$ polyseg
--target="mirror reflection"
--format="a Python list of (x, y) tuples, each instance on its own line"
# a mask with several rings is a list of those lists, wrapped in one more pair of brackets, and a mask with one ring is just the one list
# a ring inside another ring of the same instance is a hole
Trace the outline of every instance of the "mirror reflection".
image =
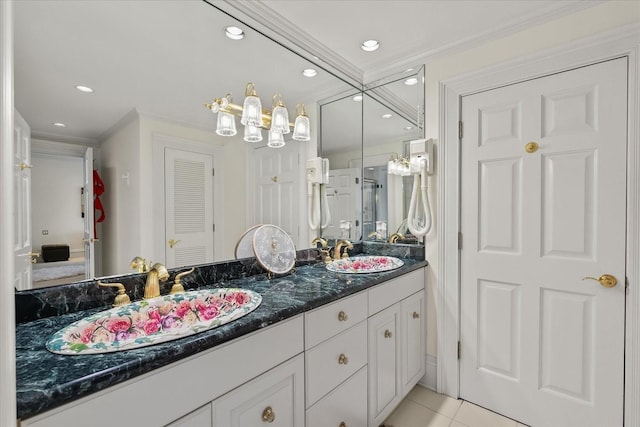
[[(410, 157), (410, 141), (423, 137), (424, 69), (412, 70), (366, 85), (364, 92), (348, 96), (322, 105), (322, 125), (321, 144), (322, 156), (329, 158), (333, 180), (327, 194), (335, 194), (334, 202), (331, 206), (331, 225), (322, 234), (328, 238), (339, 238), (347, 235), (352, 239), (358, 240), (391, 241), (401, 243), (422, 243), (422, 238), (412, 234), (407, 225), (414, 177), (389, 172), (389, 161), (394, 160), (401, 161)], [(424, 222), (424, 211), (417, 210), (417, 222)], [(361, 123), (356, 122), (355, 117), (361, 117)]]
[[(55, 265), (69, 272), (37, 275), (39, 286), (67, 283), (86, 277), (128, 273), (131, 260), (138, 255), (171, 267), (233, 258), (235, 242), (253, 224), (270, 223), (283, 227), (292, 237), (298, 249), (309, 247), (310, 232), (305, 225), (305, 158), (315, 156), (319, 125), (318, 100), (350, 90), (350, 85), (202, 1), (90, 1), (31, 1), (15, 3), (15, 103), (22, 133), (31, 136), (31, 149), (25, 152), (24, 163), (33, 167), (24, 174), (31, 179), (31, 211), (23, 214), (30, 242), (27, 252), (38, 253), (35, 272)], [(263, 142), (243, 142), (243, 128), (237, 118), (238, 135), (227, 137), (216, 134), (216, 116), (203, 105), (230, 94), (235, 104), (242, 104), (248, 82), (253, 83), (266, 108), (271, 106), (272, 96), (280, 94), (293, 122), (297, 104), (305, 104), (311, 127), (311, 141), (299, 142), (286, 135), (284, 148), (270, 148), (265, 130)], [(245, 35), (241, 40), (225, 37), (225, 27), (240, 27)], [(203, 178), (201, 193), (193, 193), (193, 172), (201, 169)], [(89, 189), (100, 195), (100, 209), (93, 210), (94, 200), (86, 198)], [(31, 287), (30, 267), (18, 289)], [(86, 185), (87, 176), (98, 177), (100, 184)], [(308, 68), (317, 70), (312, 78), (302, 74)]]

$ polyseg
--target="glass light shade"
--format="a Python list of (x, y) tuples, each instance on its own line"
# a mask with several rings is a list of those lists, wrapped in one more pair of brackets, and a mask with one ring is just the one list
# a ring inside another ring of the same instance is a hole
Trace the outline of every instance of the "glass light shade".
[(263, 140), (261, 129), (257, 127), (251, 126), (245, 126), (244, 131), (244, 141), (249, 142), (259, 142)]
[(276, 132), (274, 132), (270, 130), (268, 136), (268, 147), (275, 148), (280, 148), (284, 146), (285, 144), (284, 138), (282, 133)]
[(271, 132), (277, 132), (282, 134), (286, 134), (290, 133), (289, 123), (288, 110), (283, 105), (279, 105), (273, 108), (271, 122)]
[(243, 111), (241, 119), (241, 123), (246, 126), (262, 127), (264, 124), (262, 118), (262, 105), (259, 97), (251, 95), (245, 96), (243, 107)]
[(298, 115), (295, 121), (293, 134), (292, 139), (299, 141), (308, 141), (311, 139), (310, 134), (310, 125), (309, 118), (304, 115)]
[(390, 175), (396, 175), (396, 168), (397, 170), (396, 162), (395, 160), (391, 160), (388, 162), (388, 166), (387, 173)]
[(216, 134), (223, 136), (232, 136), (237, 134), (235, 122), (235, 118), (229, 113), (221, 111), (218, 112)]

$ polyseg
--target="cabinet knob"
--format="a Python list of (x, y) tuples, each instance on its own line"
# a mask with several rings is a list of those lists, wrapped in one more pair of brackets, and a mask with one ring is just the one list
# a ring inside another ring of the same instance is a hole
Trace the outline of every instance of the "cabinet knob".
[(269, 405), (268, 407), (267, 407), (263, 410), (262, 417), (263, 422), (270, 423), (272, 423), (275, 419), (275, 414), (273, 410)]
[(339, 356), (338, 361), (338, 363), (344, 365), (348, 364), (348, 357), (344, 354), (341, 353)]
[(338, 320), (340, 321), (344, 321), (348, 320), (348, 316), (347, 315), (344, 311), (340, 311), (338, 314)]
[(389, 329), (385, 330), (384, 335), (385, 338), (390, 338), (392, 337), (392, 333)]
[(341, 423), (340, 421), (339, 427), (347, 427), (346, 423), (343, 421)]
[(420, 316), (420, 314), (419, 313), (414, 311), (412, 315), (412, 316), (414, 319), (418, 319)]

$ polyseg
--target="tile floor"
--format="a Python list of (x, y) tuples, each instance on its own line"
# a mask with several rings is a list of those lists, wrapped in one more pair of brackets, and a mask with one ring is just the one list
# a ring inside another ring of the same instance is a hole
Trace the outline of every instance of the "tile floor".
[(417, 384), (407, 396), (387, 419), (384, 424), (387, 427), (527, 427), (515, 421), (465, 401), (455, 399), (438, 394)]

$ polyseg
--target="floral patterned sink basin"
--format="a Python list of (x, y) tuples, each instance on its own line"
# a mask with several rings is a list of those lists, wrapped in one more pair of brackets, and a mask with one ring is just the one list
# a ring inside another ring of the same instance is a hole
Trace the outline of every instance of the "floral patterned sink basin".
[(397, 258), (388, 256), (359, 256), (357, 257), (340, 259), (332, 262), (326, 266), (329, 271), (343, 273), (361, 274), (368, 273), (375, 273), (387, 271), (401, 267), (404, 263), (403, 261)]
[(248, 290), (232, 288), (219, 288), (174, 294), (136, 302), (121, 307), (117, 307), (89, 316), (71, 324), (52, 335), (45, 345), (50, 352), (66, 355), (91, 354), (105, 353), (133, 349), (173, 340), (208, 330), (217, 327), (248, 314), (260, 305), (262, 298), (258, 293)]

